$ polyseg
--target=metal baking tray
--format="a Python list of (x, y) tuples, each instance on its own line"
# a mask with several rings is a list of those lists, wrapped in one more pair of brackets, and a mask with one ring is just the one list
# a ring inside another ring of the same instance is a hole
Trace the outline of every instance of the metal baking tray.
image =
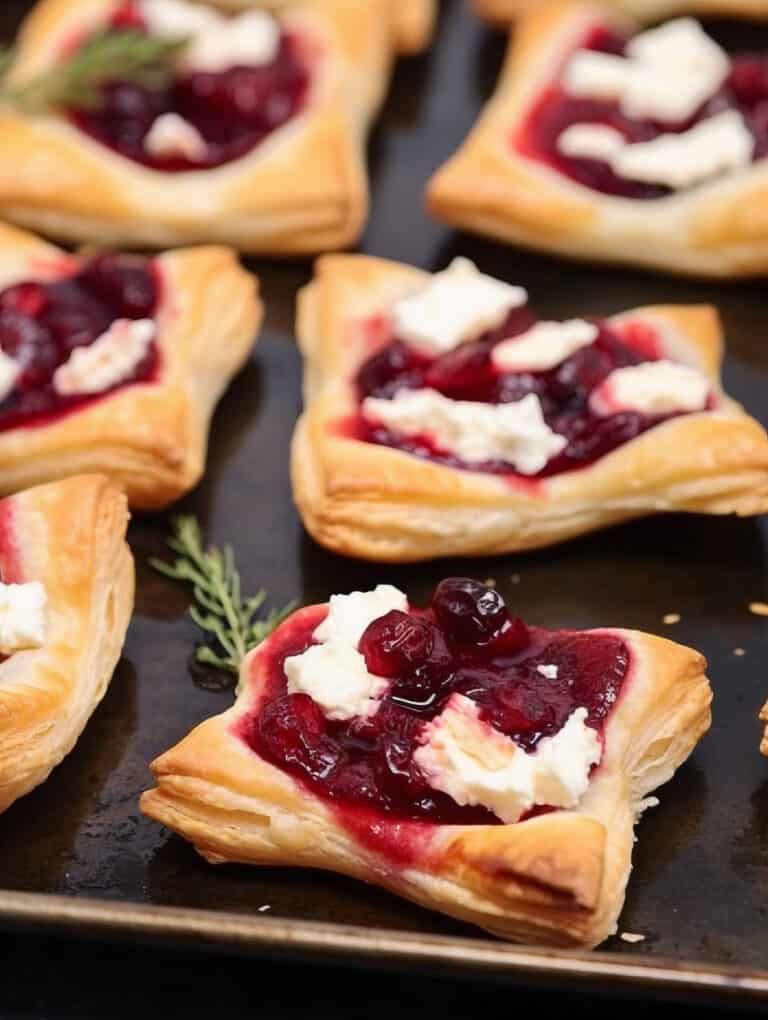
[[(149, 569), (147, 558), (162, 553), (168, 517), (138, 514), (129, 531), (138, 569), (137, 605), (123, 657), (109, 691), (76, 748), (44, 785), (0, 818), (0, 925), (226, 948), (265, 954), (365, 960), (379, 965), (479, 972), (531, 982), (575, 982), (665, 993), (696, 990), (706, 998), (768, 994), (768, 762), (759, 756), (757, 711), (768, 693), (768, 620), (749, 615), (747, 603), (766, 596), (766, 521), (667, 516), (630, 524), (555, 548), (523, 556), (392, 568), (344, 560), (320, 549), (304, 534), (292, 505), (288, 473), (289, 439), (300, 404), (300, 360), (292, 335), (295, 293), (310, 275), (310, 263), (257, 263), (267, 304), (266, 330), (249, 363), (223, 399), (214, 422), (206, 480), (179, 508), (198, 514), (211, 540), (234, 542), (248, 588), (266, 587), (274, 604), (324, 601), (330, 594), (391, 580), (420, 602), (443, 575), (459, 572), (492, 578), (525, 619), (547, 626), (619, 625), (663, 633), (703, 650), (710, 662), (715, 698), (714, 728), (640, 824), (633, 873), (619, 930), (644, 934), (645, 942), (631, 946), (615, 938), (596, 954), (531, 951), (510, 946), (370, 887), (323, 873), (207, 866), (187, 844), (138, 814), (138, 795), (149, 785), (148, 762), (202, 720), (231, 704), (232, 691), (206, 689), (188, 668), (197, 631), (186, 616), (187, 592)], [(402, 62), (371, 146), (373, 213), (362, 250), (436, 269), (460, 252), (476, 260), (484, 270), (525, 285), (542, 313), (555, 317), (602, 314), (652, 302), (716, 302), (724, 315), (730, 342), (725, 381), (731, 393), (766, 423), (768, 419), (768, 314), (763, 283), (719, 285), (551, 260), (454, 234), (430, 221), (421, 209), (426, 177), (462, 140), (492, 88), (503, 54), (503, 40), (468, 15), (461, 0), (447, 0), (435, 46), (426, 57)], [(731, 47), (768, 49), (768, 31), (723, 22), (715, 33)], [(9, 38), (27, 3), (3, 0), (0, 27)], [(681, 623), (665, 628), (666, 613), (680, 613)]]

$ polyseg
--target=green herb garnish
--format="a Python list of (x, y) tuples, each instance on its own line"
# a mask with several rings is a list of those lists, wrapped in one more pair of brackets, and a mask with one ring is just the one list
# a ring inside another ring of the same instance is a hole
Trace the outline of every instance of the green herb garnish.
[[(157, 37), (132, 30), (105, 30), (92, 36), (77, 51), (50, 70), (24, 81), (0, 81), (0, 101), (18, 106), (28, 112), (37, 113), (54, 108), (94, 109), (102, 102), (102, 87), (111, 80), (127, 81), (153, 88), (163, 88), (173, 77), (175, 58), (189, 42), (188, 38)], [(13, 49), (0, 49), (0, 79), (6, 75), (15, 58)]]
[(196, 651), (196, 658), (199, 663), (237, 674), (246, 655), (272, 633), (297, 605), (293, 602), (279, 610), (272, 610), (262, 619), (256, 619), (268, 596), (263, 589), (251, 598), (242, 598), (240, 574), (236, 567), (232, 548), (228, 544), (223, 550), (213, 547), (205, 550), (199, 522), (192, 516), (179, 516), (173, 520), (174, 535), (166, 543), (179, 556), (172, 565), (157, 559), (150, 559), (150, 566), (166, 576), (191, 585), (196, 605), (190, 606), (190, 614), (195, 623), (213, 639), (213, 644), (202, 644)]

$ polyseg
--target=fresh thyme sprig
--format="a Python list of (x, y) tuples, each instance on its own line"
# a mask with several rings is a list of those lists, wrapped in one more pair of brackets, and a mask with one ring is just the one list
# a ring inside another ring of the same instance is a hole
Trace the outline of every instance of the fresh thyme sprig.
[(190, 614), (195, 623), (213, 639), (214, 644), (203, 644), (196, 650), (196, 658), (199, 663), (237, 674), (246, 654), (264, 640), (296, 608), (293, 602), (279, 610), (272, 610), (262, 619), (255, 619), (263, 607), (267, 596), (263, 589), (251, 598), (243, 598), (240, 574), (236, 567), (232, 548), (228, 545), (222, 550), (215, 547), (205, 549), (199, 524), (194, 516), (179, 516), (173, 520), (174, 535), (166, 543), (178, 556), (172, 565), (158, 559), (150, 559), (150, 565), (164, 575), (191, 584), (196, 605), (190, 606)]
[(12, 104), (29, 112), (38, 113), (54, 108), (68, 108), (91, 109), (100, 105), (103, 85), (112, 80), (128, 81), (154, 88), (163, 87), (172, 77), (176, 57), (189, 41), (186, 37), (159, 37), (131, 30), (105, 30), (92, 36), (68, 58), (49, 70), (24, 81), (3, 80), (14, 59), (14, 50), (0, 49), (0, 102)]

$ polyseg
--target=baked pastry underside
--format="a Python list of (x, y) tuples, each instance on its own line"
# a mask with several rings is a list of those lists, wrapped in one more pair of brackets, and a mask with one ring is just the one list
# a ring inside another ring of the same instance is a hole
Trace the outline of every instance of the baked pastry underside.
[(128, 519), (125, 496), (103, 476), (85, 475), (27, 490), (0, 503), (4, 527), (0, 561), (4, 583), (41, 582), (48, 598), (45, 642), (42, 647), (17, 652), (0, 663), (0, 812), (45, 780), (50, 772), (71, 750), (109, 684), (121, 650), (133, 608), (134, 584), (133, 560), (124, 538)]
[(711, 308), (663, 306), (633, 310), (619, 317), (647, 323), (668, 336), (677, 356), (705, 372), (719, 396), (719, 410), (677, 417), (653, 428), (589, 466), (538, 481), (535, 486), (511, 484), (502, 477), (444, 466), (397, 450), (348, 437), (338, 425), (359, 410), (354, 378), (360, 365), (371, 353), (367, 324), (386, 313), (393, 303), (428, 279), (425, 273), (402, 265), (364, 256), (328, 256), (318, 261), (316, 277), (300, 296), (298, 334), (305, 361), (305, 410), (293, 435), (292, 464), (294, 495), (305, 526), (318, 542), (342, 554), (386, 562), (411, 561), (449, 555), (488, 555), (544, 546), (622, 521), (657, 512), (675, 511), (751, 515), (768, 508), (768, 439), (761, 426), (721, 392), (722, 337), (718, 318)]
[[(224, 243), (254, 254), (291, 255), (343, 247), (357, 239), (367, 216), (368, 188), (364, 152), (365, 135), (386, 91), (394, 53), (388, 0), (359, 4), (344, 0), (306, 0), (281, 14), (286, 30), (311, 40), (318, 57), (313, 67), (310, 94), (301, 112), (246, 155), (215, 169), (176, 173), (154, 170), (128, 159), (87, 135), (62, 114), (31, 115), (6, 109), (0, 118), (0, 216), (63, 241), (156, 248), (193, 243)], [(71, 39), (89, 34), (107, 22), (118, 6), (117, 0), (40, 0), (23, 26), (10, 80), (20, 82), (56, 66)]]
[(427, 203), (434, 216), (452, 225), (514, 244), (569, 257), (645, 266), (677, 274), (730, 278), (762, 275), (768, 268), (768, 230), (765, 212), (768, 207), (768, 161), (761, 159), (745, 169), (661, 198), (645, 200), (618, 198), (582, 185), (542, 162), (519, 152), (513, 141), (526, 122), (534, 103), (557, 77), (565, 61), (592, 27), (603, 25), (624, 32), (634, 25), (610, 8), (567, 0), (533, 8), (522, 16), (512, 36), (498, 87), (472, 131), (455, 155), (434, 175), (427, 188)]
[[(513, 940), (559, 946), (595, 946), (615, 931), (630, 871), (634, 821), (644, 807), (644, 797), (670, 777), (709, 726), (711, 696), (701, 655), (668, 641), (635, 632), (610, 631), (625, 641), (633, 659), (627, 686), (607, 722), (602, 762), (578, 808), (553, 812), (510, 825), (419, 825), (418, 854), (407, 861), (380, 852), (343, 822), (331, 804), (255, 753), (238, 734), (243, 717), (258, 709), (272, 638), (244, 662), (239, 698), (234, 708), (200, 725), (186, 739), (152, 763), (157, 787), (142, 795), (142, 811), (191, 841), (207, 861), (322, 868), (371, 882), (414, 901)], [(403, 836), (403, 824), (384, 815), (374, 823), (378, 837)]]
[[(132, 507), (157, 509), (167, 506), (196, 484), (204, 469), (210, 419), (219, 397), (245, 361), (257, 335), (263, 314), (255, 278), (242, 269), (232, 251), (218, 247), (199, 247), (161, 254), (156, 261), (161, 281), (156, 340), (160, 355), (160, 378), (147, 384), (126, 386), (48, 424), (0, 430), (0, 493), (6, 493), (81, 472), (104, 472), (124, 487)], [(0, 225), (0, 288), (24, 281), (56, 278), (65, 253), (23, 231)]]

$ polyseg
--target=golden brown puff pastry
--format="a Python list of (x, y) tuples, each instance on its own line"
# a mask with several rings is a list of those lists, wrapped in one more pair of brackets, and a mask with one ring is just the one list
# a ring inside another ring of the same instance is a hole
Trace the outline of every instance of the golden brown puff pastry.
[[(232, 250), (218, 247), (201, 247), (160, 254), (155, 261), (161, 281), (160, 300), (155, 319), (161, 366), (158, 379), (99, 395), (95, 402), (41, 425), (0, 430), (0, 492), (7, 493), (61, 477), (90, 471), (104, 472), (125, 488), (132, 507), (150, 509), (165, 507), (198, 483), (204, 468), (210, 418), (221, 394), (248, 356), (263, 317), (254, 276), (243, 270)], [(71, 266), (72, 259), (56, 248), (16, 228), (0, 225), (0, 290), (20, 281), (55, 279)]]
[[(640, 21), (650, 22), (682, 13), (704, 16), (719, 16), (757, 18), (768, 17), (768, 0), (602, 0), (605, 7), (624, 13)], [(518, 17), (540, 8), (540, 4), (532, 0), (471, 0), (471, 4), (478, 14), (498, 24), (506, 24)]]
[(765, 729), (761, 743), (760, 748), (761, 753), (767, 757), (768, 757), (768, 702), (766, 702), (761, 711), (759, 717), (762, 722), (766, 723)]
[(125, 539), (128, 517), (125, 495), (104, 476), (82, 475), (21, 492), (0, 502), (0, 564), (4, 584), (43, 583), (47, 596), (45, 641), (41, 647), (16, 652), (0, 663), (0, 811), (44, 781), (55, 766), (69, 753), (106, 690), (119, 657), (133, 608), (134, 586), (133, 561)]
[[(437, 10), (436, 0), (396, 0), (388, 6), (390, 17), (394, 22), (394, 30), (399, 52), (410, 55), (423, 51), (429, 43), (433, 33)], [(308, 0), (212, 0), (215, 5), (228, 10), (238, 11), (256, 6), (277, 11), (295, 6)]]
[(237, 703), (226, 712), (203, 723), (151, 765), (158, 786), (142, 795), (142, 811), (192, 842), (203, 857), (213, 864), (232, 862), (327, 869), (377, 884), (399, 895), (512, 940), (549, 945), (594, 947), (615, 931), (630, 872), (634, 825), (649, 793), (670, 778), (709, 727), (711, 691), (704, 673), (706, 663), (699, 653), (655, 636), (626, 630), (585, 632), (622, 639), (629, 650), (631, 665), (625, 686), (604, 727), (603, 757), (575, 808), (553, 811), (510, 824), (409, 824), (379, 812), (351, 822), (331, 801), (262, 756), (243, 738), (249, 718), (259, 720), (281, 632), (319, 608), (301, 610), (244, 661)]
[[(151, 169), (119, 154), (88, 136), (66, 117), (53, 114), (33, 116), (7, 109), (0, 114), (0, 216), (61, 240), (123, 246), (162, 247), (194, 243), (221, 242), (255, 254), (292, 255), (341, 247), (356, 241), (367, 216), (368, 195), (364, 148), (368, 126), (387, 89), (393, 50), (387, 13), (390, 0), (314, 0), (294, 7), (284, 16), (284, 26), (313, 41), (315, 63), (310, 94), (302, 111), (245, 156), (214, 169), (175, 173)], [(63, 48), (73, 39), (97, 30), (121, 7), (121, 0), (41, 0), (24, 23), (10, 80), (18, 82), (55, 67)]]
[[(385, 317), (395, 301), (426, 284), (429, 275), (412, 267), (365, 256), (343, 255), (319, 258), (314, 281), (300, 293), (297, 332), (305, 362), (305, 408), (292, 439), (293, 494), (306, 528), (319, 543), (339, 553), (376, 561), (397, 562), (452, 556), (491, 555), (545, 546), (625, 520), (663, 511), (750, 515), (768, 510), (768, 438), (762, 427), (721, 391), (722, 333), (717, 314), (710, 306), (659, 306), (633, 310), (611, 321), (649, 323), (679, 352), (675, 358), (696, 365), (710, 380), (719, 402), (717, 411), (688, 414), (665, 421), (586, 467), (542, 479), (533, 491), (526, 486), (511, 486), (503, 478), (470, 470), (459, 470), (384, 446), (348, 437), (338, 425), (359, 410), (354, 378), (360, 365), (392, 336)], [(384, 329), (372, 346), (370, 324), (384, 317)]]
[(525, 122), (533, 105), (590, 28), (601, 25), (626, 29), (633, 26), (607, 7), (567, 1), (532, 10), (518, 22), (496, 92), (460, 150), (432, 177), (427, 189), (427, 204), (434, 215), (447, 223), (507, 242), (572, 257), (641, 265), (675, 273), (716, 277), (744, 277), (768, 271), (768, 160), (762, 159), (743, 169), (655, 200), (617, 198), (584, 186), (538, 160), (521, 155), (512, 144), (513, 135)]

